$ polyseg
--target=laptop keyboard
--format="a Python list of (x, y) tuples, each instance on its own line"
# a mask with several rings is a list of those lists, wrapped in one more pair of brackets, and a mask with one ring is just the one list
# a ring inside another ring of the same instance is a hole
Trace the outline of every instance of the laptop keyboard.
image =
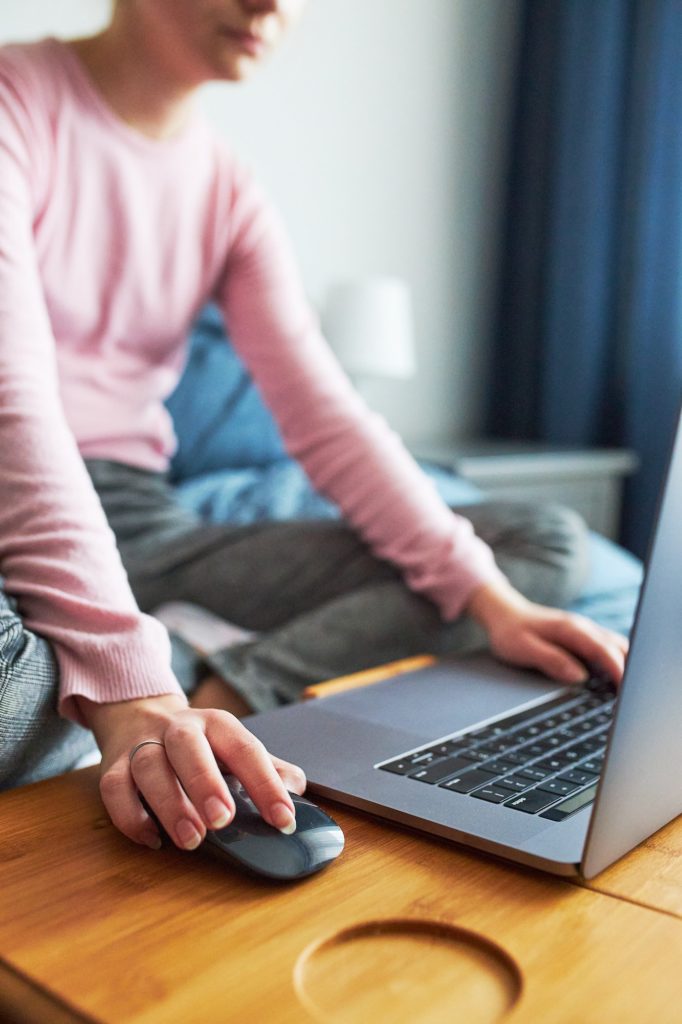
[(610, 684), (594, 679), (583, 689), (566, 693), (543, 704), (502, 718), (489, 725), (460, 733), (377, 766), (381, 770), (404, 776), (410, 781), (431, 785), (521, 812), (560, 821), (593, 801), (603, 763), (605, 747), (616, 697)]

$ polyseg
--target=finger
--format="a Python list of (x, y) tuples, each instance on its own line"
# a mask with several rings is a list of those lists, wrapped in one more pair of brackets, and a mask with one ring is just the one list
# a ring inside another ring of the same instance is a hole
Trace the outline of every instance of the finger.
[(242, 783), (265, 820), (281, 831), (289, 833), (295, 830), (295, 812), (293, 802), (264, 745), (233, 716), (221, 711), (206, 712), (205, 725), (207, 739), (218, 757)]
[(596, 627), (588, 620), (572, 616), (562, 616), (551, 623), (548, 628), (542, 628), (542, 635), (547, 639), (561, 644), (565, 649), (578, 655), (587, 665), (595, 666), (615, 682), (620, 682), (624, 671), (625, 656), (623, 650), (614, 642), (611, 634)]
[(629, 652), (629, 645), (630, 647), (629, 639), (621, 634), (606, 630), (604, 630), (607, 636), (618, 648), (626, 657)]
[(518, 648), (518, 664), (537, 669), (549, 677), (558, 681), (570, 684), (576, 684), (585, 682), (588, 674), (584, 665), (572, 656), (562, 647), (558, 646), (543, 638), (536, 633), (530, 633), (525, 638), (522, 646)]
[(620, 633), (611, 630), (596, 623), (591, 620), (578, 616), (579, 622), (588, 624), (588, 628), (592, 628), (597, 636), (601, 637), (604, 642), (613, 646), (621, 652), (624, 656), (628, 655), (630, 644), (629, 638)]
[(131, 764), (132, 775), (135, 783), (168, 835), (180, 849), (192, 850), (199, 846), (205, 836), (205, 826), (200, 816), (182, 787), (163, 747), (155, 744), (142, 747), (135, 755)]
[(120, 760), (102, 774), (99, 785), (101, 797), (108, 814), (116, 828), (133, 841), (146, 845), (154, 849), (160, 849), (161, 839), (154, 823), (141, 804), (127, 761)]
[(270, 756), (273, 764), (277, 772), (288, 790), (299, 795), (303, 794), (306, 788), (307, 780), (304, 771), (298, 766), (271, 755)]
[(235, 805), (206, 736), (198, 724), (170, 724), (164, 736), (167, 757), (189, 799), (207, 827), (214, 830), (224, 828), (234, 817)]

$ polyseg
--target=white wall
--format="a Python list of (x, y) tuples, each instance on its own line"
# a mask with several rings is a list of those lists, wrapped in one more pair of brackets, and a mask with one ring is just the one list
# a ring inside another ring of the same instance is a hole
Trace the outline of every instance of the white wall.
[[(269, 65), (246, 85), (210, 85), (205, 91), (205, 103), (217, 126), (255, 166), (284, 215), (293, 236), (310, 298), (319, 304), (328, 285), (338, 279), (373, 273), (394, 273), (409, 280), (414, 295), (420, 368), (414, 383), (372, 383), (365, 394), (409, 440), (473, 434), (480, 422), (486, 360), (492, 314), (491, 299), (499, 224), (504, 145), (508, 124), (518, 11), (518, 0), (311, 0), (303, 21)], [(49, 32), (66, 36), (93, 31), (106, 15), (108, 0), (22, 0), (21, 5), (0, 0), (0, 40), (35, 38)]]

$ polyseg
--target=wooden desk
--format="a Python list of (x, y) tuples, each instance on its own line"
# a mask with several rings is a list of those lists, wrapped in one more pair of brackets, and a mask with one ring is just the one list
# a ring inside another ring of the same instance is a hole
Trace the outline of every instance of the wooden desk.
[[(676, 916), (458, 849), (435, 839), (413, 835), (338, 808), (330, 808), (347, 833), (347, 850), (333, 868), (296, 886), (281, 887), (250, 879), (197, 853), (184, 853), (169, 847), (157, 853), (130, 843), (113, 828), (99, 803), (95, 768), (0, 795), (0, 857), (3, 878), (0, 917), (0, 1021), (48, 1024), (81, 1021), (181, 1024), (241, 1021), (271, 1024), (316, 1021), (393, 1024), (456, 1021), (481, 1024), (503, 1019), (514, 1024), (678, 1024), (682, 1002), (682, 923)], [(648, 874), (652, 850), (639, 850), (636, 874)], [(679, 851), (680, 827), (662, 840)], [(652, 853), (670, 862), (663, 849)]]
[[(587, 884), (593, 890), (674, 916), (682, 920), (682, 817), (649, 838), (630, 854), (613, 865)], [(682, 1021), (682, 1006), (679, 1014)]]

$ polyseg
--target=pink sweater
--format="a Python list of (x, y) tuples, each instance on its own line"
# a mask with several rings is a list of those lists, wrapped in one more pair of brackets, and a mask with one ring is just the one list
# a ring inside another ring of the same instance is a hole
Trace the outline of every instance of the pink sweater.
[(164, 141), (150, 140), (118, 119), (99, 95), (74, 52), (52, 38), (36, 44), (0, 47), (0, 570), (29, 628), (53, 642), (60, 669), (60, 711), (78, 721), (76, 694), (102, 703), (177, 691), (165, 628), (137, 608), (110, 531), (81, 457), (105, 458), (163, 471), (175, 444), (172, 425), (163, 404), (182, 372), (189, 326), (209, 297), (222, 307), (233, 343), (248, 366), (278, 422), (289, 452), (301, 461), (317, 488), (332, 498), (378, 556), (400, 567), (409, 586), (433, 599), (447, 620), (457, 616), (475, 586), (500, 577), (491, 553), (466, 522), (448, 511), (384, 421), (367, 411), (346, 380), (320, 334), (279, 221), (252, 180), (198, 113), (180, 135)]

